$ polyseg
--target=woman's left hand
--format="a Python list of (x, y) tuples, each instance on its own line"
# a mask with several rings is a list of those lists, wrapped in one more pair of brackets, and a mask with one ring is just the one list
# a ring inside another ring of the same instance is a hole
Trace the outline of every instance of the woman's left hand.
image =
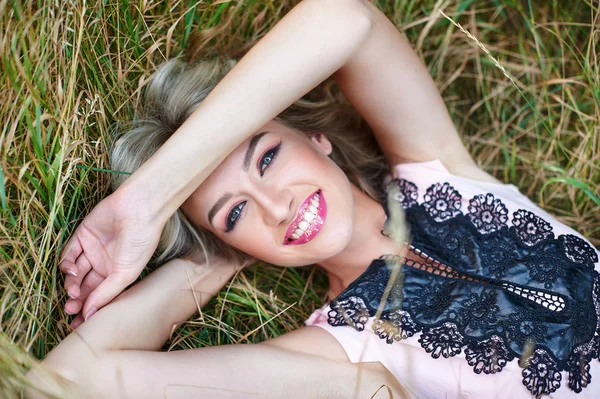
[(70, 314), (78, 314), (72, 325), (76, 327), (122, 292), (125, 288), (136, 280), (156, 249), (164, 224), (144, 214), (144, 205), (135, 201), (133, 196), (125, 195), (118, 190), (104, 199), (83, 220), (65, 246), (61, 255), (60, 270), (66, 274), (64, 287), (70, 298), (65, 305), (65, 311)]

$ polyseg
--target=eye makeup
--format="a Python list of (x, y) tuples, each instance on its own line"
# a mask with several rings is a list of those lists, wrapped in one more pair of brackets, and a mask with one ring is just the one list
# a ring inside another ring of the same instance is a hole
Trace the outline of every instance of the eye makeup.
[(264, 172), (268, 167), (274, 160), (278, 153), (281, 145), (281, 140), (276, 146), (271, 148), (272, 149), (267, 150), (259, 160), (259, 162), (258, 169), (261, 177), (263, 176)]
[(233, 230), (238, 219), (242, 213), (247, 201), (244, 201), (239, 204), (233, 207), (228, 214), (226, 220), (226, 228), (225, 232), (227, 233)]
[[(279, 143), (265, 151), (261, 157), (259, 157), (257, 164), (257, 168), (262, 178), (265, 172), (273, 163), (278, 154), (281, 147), (282, 141), (279, 141)], [(244, 201), (231, 208), (226, 217), (225, 224), (226, 228), (225, 232), (227, 233), (233, 230), (238, 221), (241, 216), (246, 205), (247, 201)]]

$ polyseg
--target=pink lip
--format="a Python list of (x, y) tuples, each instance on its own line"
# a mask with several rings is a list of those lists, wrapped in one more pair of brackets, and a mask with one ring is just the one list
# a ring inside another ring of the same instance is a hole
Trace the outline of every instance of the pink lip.
[[(326, 218), (327, 210), (326, 202), (322, 191), (318, 190), (303, 201), (298, 210), (297, 215), (293, 222), (289, 226), (285, 235), (283, 245), (297, 245), (304, 244), (310, 241), (318, 234), (322, 227)], [(320, 195), (319, 202), (318, 213), (306, 231), (297, 239), (292, 239), (291, 236), (296, 229), (299, 222), (303, 220), (302, 216), (304, 212), (311, 204), (311, 200), (317, 193)]]

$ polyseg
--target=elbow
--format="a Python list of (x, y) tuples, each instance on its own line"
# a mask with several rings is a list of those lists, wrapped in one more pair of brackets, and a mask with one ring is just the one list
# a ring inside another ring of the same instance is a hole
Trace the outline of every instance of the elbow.
[(316, 9), (314, 10), (313, 15), (318, 15), (325, 30), (336, 32), (345, 44), (352, 47), (351, 54), (357, 51), (367, 39), (371, 33), (375, 20), (375, 15), (370, 7), (374, 7), (365, 0), (315, 0)]
[(26, 394), (26, 398), (36, 399), (40, 399), (56, 397), (82, 397), (77, 390), (77, 385), (73, 379), (73, 372), (61, 367), (54, 367), (55, 365), (44, 363), (34, 365), (26, 375), (28, 386)]
[(63, 353), (52, 352), (40, 363), (35, 365), (26, 375), (31, 387), (27, 393), (27, 398), (47, 398), (56, 397), (65, 398), (69, 397), (78, 398), (99, 398), (108, 396), (99, 393), (104, 392), (107, 370), (104, 351), (97, 351), (92, 355), (88, 355), (80, 348), (74, 348), (78, 356), (67, 356)]
[(341, 20), (346, 24), (360, 30), (369, 30), (374, 20), (373, 5), (367, 0), (314, 0), (322, 12), (326, 12), (332, 20)]
[(315, 1), (327, 7), (331, 7), (339, 12), (343, 12), (347, 10), (361, 14), (367, 15), (369, 11), (369, 5), (371, 4), (369, 0), (307, 0), (310, 1)]

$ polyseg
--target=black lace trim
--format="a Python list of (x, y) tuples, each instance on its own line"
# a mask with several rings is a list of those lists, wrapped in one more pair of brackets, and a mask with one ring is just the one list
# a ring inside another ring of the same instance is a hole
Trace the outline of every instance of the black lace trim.
[[(589, 362), (600, 357), (600, 276), (594, 267), (599, 255), (588, 242), (572, 234), (555, 237), (551, 224), (529, 211), (520, 209), (513, 213), (510, 227), (507, 207), (492, 194), (478, 195), (470, 200), (466, 216), (461, 211), (462, 196), (448, 183), (434, 184), (426, 190), (422, 203), (418, 204), (418, 189), (414, 183), (400, 179), (390, 181), (398, 187), (392, 199), (403, 205), (413, 235), (411, 250), (423, 261), (417, 261), (386, 255), (373, 261), (366, 271), (329, 304), (328, 323), (333, 326), (351, 326), (361, 332), (373, 316), (372, 328), (374, 333), (389, 344), (412, 337), (419, 333), (418, 340), (422, 348), (434, 358), (455, 356), (463, 352), (468, 363), (476, 374), (493, 374), (501, 371), (508, 362), (519, 358), (522, 369), (523, 383), (534, 396), (554, 393), (561, 385), (561, 371), (568, 371), (568, 387), (578, 393), (591, 382)], [(393, 268), (401, 267), (396, 281), (389, 282)], [(383, 294), (387, 294), (381, 313), (377, 313)], [(387, 221), (382, 234), (390, 230)]]

